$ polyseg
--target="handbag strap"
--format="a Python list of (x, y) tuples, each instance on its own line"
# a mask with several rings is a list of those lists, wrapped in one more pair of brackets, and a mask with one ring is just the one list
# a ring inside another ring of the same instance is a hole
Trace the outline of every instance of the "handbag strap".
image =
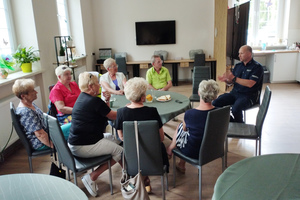
[[(139, 151), (139, 147), (138, 132), (138, 128), (137, 121), (134, 121), (135, 132), (136, 144), (137, 153), (138, 163), (138, 172), (140, 172), (140, 166)], [(123, 170), (125, 173), (126, 169), (126, 165), (125, 167), (126, 163), (125, 160), (124, 151), (122, 155)]]
[(137, 154), (138, 164), (138, 172), (140, 172), (140, 165), (139, 150), (139, 145), (138, 132), (138, 128), (137, 121), (134, 121), (135, 131), (136, 145)]

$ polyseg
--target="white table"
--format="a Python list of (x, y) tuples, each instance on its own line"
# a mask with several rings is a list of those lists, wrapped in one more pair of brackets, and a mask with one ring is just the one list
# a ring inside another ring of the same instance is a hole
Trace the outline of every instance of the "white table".
[(16, 174), (4, 175), (0, 176), (0, 200), (34, 200), (38, 199), (45, 200), (88, 200), (88, 198), (82, 190), (73, 183), (64, 179), (49, 175), (43, 174), (27, 173), (22, 174)]

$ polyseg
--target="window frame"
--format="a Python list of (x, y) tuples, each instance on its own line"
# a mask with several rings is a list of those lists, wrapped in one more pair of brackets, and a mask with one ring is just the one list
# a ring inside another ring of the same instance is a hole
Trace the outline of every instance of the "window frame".
[(61, 36), (69, 36), (71, 35), (70, 22), (69, 18), (68, 7), (67, 0), (63, 0), (64, 10), (67, 23), (67, 27), (66, 28), (68, 29), (66, 29), (68, 33), (65, 35), (62, 32), (60, 20), (61, 16), (59, 14), (59, 4), (60, 6), (59, 0), (56, 0), (57, 14), (58, 21), (60, 33)]

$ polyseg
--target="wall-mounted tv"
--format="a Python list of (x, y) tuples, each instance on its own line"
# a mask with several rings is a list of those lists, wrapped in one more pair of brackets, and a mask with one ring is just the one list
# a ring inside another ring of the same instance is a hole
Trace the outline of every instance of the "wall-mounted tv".
[(172, 20), (168, 21), (155, 21), (137, 22), (135, 23), (136, 37), (136, 44), (139, 45), (146, 45), (167, 44), (175, 44), (176, 42), (175, 20)]

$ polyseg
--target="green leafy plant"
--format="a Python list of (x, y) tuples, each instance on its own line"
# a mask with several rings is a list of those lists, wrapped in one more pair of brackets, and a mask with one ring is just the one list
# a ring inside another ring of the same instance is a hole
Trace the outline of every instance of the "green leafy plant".
[(38, 50), (33, 50), (33, 48), (32, 46), (28, 48), (25, 47), (23, 48), (19, 45), (16, 51), (13, 55), (13, 58), (15, 58), (18, 64), (22, 65), (24, 63), (32, 63), (40, 60), (40, 57), (36, 55), (36, 52), (40, 51)]
[(6, 55), (2, 54), (0, 58), (0, 68), (5, 69), (16, 70), (13, 67), (15, 63), (13, 60), (12, 56), (10, 55)]
[(65, 50), (62, 46), (60, 47), (59, 56), (65, 56)]

